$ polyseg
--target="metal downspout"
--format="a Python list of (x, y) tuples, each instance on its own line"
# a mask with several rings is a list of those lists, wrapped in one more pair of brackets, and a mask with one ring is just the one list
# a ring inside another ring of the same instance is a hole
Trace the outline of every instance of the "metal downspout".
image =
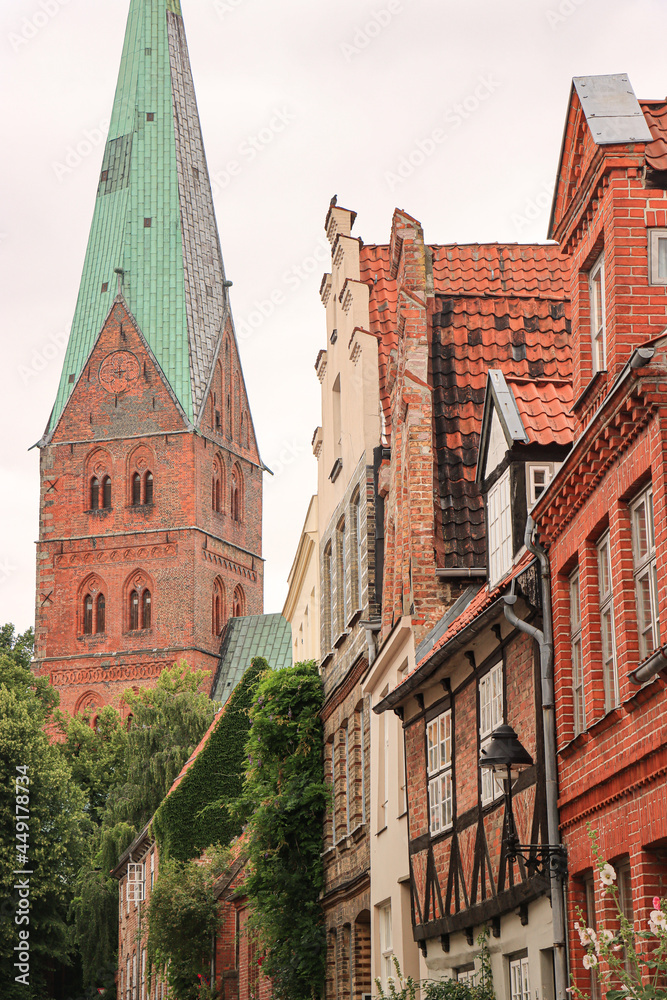
[[(544, 550), (532, 540), (536, 524), (530, 514), (527, 519), (524, 541), (527, 549), (535, 555), (539, 561), (542, 595), (543, 631), (539, 630), (518, 618), (511, 607), (518, 600), (513, 594), (505, 597), (505, 618), (516, 628), (532, 636), (539, 644), (543, 720), (548, 841), (551, 846), (560, 844), (558, 808), (553, 660), (553, 635), (550, 584), (550, 571), (548, 558)], [(569, 981), (568, 971), (564, 892), (564, 885), (552, 870), (551, 875), (551, 896), (555, 959), (555, 984), (557, 1000), (566, 1000)]]

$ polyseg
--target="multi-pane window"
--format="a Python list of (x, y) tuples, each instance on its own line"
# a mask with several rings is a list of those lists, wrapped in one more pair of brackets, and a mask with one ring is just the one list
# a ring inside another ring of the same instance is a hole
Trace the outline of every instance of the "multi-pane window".
[(340, 623), (341, 632), (347, 620), (346, 613), (346, 587), (347, 575), (346, 552), (346, 526), (344, 518), (339, 524), (336, 531), (336, 561), (338, 573), (337, 603), (338, 607), (338, 619)]
[[(492, 733), (497, 727), (503, 724), (504, 718), (503, 685), (503, 671), (502, 664), (496, 664), (479, 682), (480, 724), (479, 728), (480, 742), (480, 752), (486, 748), (490, 742)], [(481, 768), (481, 787), (482, 805), (487, 805), (504, 792), (502, 786), (494, 776), (490, 768)]]
[(603, 371), (606, 367), (606, 352), (604, 290), (604, 255), (601, 255), (594, 264), (589, 273), (590, 314), (592, 345), (593, 372)]
[(605, 712), (609, 712), (620, 704), (619, 684), (614, 631), (614, 618), (610, 547), (610, 537), (607, 531), (598, 543), (597, 549), (598, 559), (598, 578), (600, 609), (603, 677), (605, 706)]
[(466, 983), (473, 985), (475, 981), (475, 968), (474, 963), (469, 963), (456, 969), (456, 981)]
[(141, 505), (141, 477), (139, 473), (135, 472), (132, 478), (132, 504), (135, 506)]
[(512, 566), (512, 540), (510, 490), (510, 477), (509, 468), (493, 487), (489, 490), (488, 501), (490, 585), (495, 585)]
[(511, 1000), (530, 1000), (529, 965), (527, 955), (510, 960), (509, 966), (510, 976), (510, 996)]
[(552, 476), (552, 467), (549, 465), (528, 465), (528, 497), (529, 507), (532, 507), (550, 483)]
[(659, 631), (656, 555), (652, 488), (648, 487), (634, 502), (631, 507), (632, 529), (633, 561), (638, 617), (640, 659), (644, 659), (658, 647), (660, 642)]
[(429, 809), (429, 824), (430, 832), (433, 836), (452, 826), (453, 818), (452, 751), (452, 711), (446, 711), (427, 724), (427, 738)]
[(569, 583), (570, 607), (570, 636), (571, 654), (574, 732), (575, 737), (586, 729), (582, 654), (582, 637), (579, 570), (578, 569), (571, 575)]
[(383, 986), (386, 987), (390, 976), (395, 976), (393, 961), (392, 928), (392, 922), (391, 903), (379, 908), (378, 912), (379, 920), (379, 930), (381, 961), (381, 977)]
[(343, 747), (345, 775), (345, 795), (346, 823), (346, 832), (348, 836), (350, 832), (350, 809), (351, 803), (350, 796), (351, 792), (350, 775), (350, 751), (349, 728), (345, 727), (343, 730)]

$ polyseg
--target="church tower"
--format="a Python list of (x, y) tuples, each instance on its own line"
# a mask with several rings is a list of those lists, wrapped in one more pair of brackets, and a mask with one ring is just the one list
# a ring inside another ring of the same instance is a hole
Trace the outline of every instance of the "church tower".
[(118, 83), (76, 309), (55, 404), (39, 447), (41, 451), (40, 534), (37, 553), (36, 663), (61, 693), (61, 707), (71, 712), (108, 703), (133, 683), (152, 683), (164, 667), (181, 660), (215, 674), (222, 630), (227, 618), (263, 612), (263, 563), (261, 555), (262, 470), (238, 352), (179, 0), (131, 0)]

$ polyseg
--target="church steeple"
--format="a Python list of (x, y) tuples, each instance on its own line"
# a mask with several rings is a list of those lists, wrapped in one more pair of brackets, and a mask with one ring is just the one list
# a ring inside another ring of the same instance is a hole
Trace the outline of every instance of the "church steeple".
[(198, 425), (221, 336), (229, 311), (222, 258), (181, 10), (180, 0), (131, 0), (130, 9), (108, 140), (105, 151), (80, 289), (58, 393), (46, 436), (50, 437), (82, 372), (112, 306), (118, 285), (117, 272), (122, 272), (122, 296), (188, 420)]

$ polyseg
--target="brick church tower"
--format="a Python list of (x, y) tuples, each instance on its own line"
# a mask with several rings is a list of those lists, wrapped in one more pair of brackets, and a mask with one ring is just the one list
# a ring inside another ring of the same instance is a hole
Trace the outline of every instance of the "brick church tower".
[(120, 73), (76, 309), (55, 405), (41, 442), (40, 536), (37, 551), (36, 666), (60, 690), (62, 707), (71, 712), (108, 703), (133, 683), (151, 683), (164, 667), (182, 659), (214, 674), (223, 626), (229, 617), (263, 612), (263, 563), (261, 555), (262, 473), (234, 330), (179, 0), (131, 0)]

